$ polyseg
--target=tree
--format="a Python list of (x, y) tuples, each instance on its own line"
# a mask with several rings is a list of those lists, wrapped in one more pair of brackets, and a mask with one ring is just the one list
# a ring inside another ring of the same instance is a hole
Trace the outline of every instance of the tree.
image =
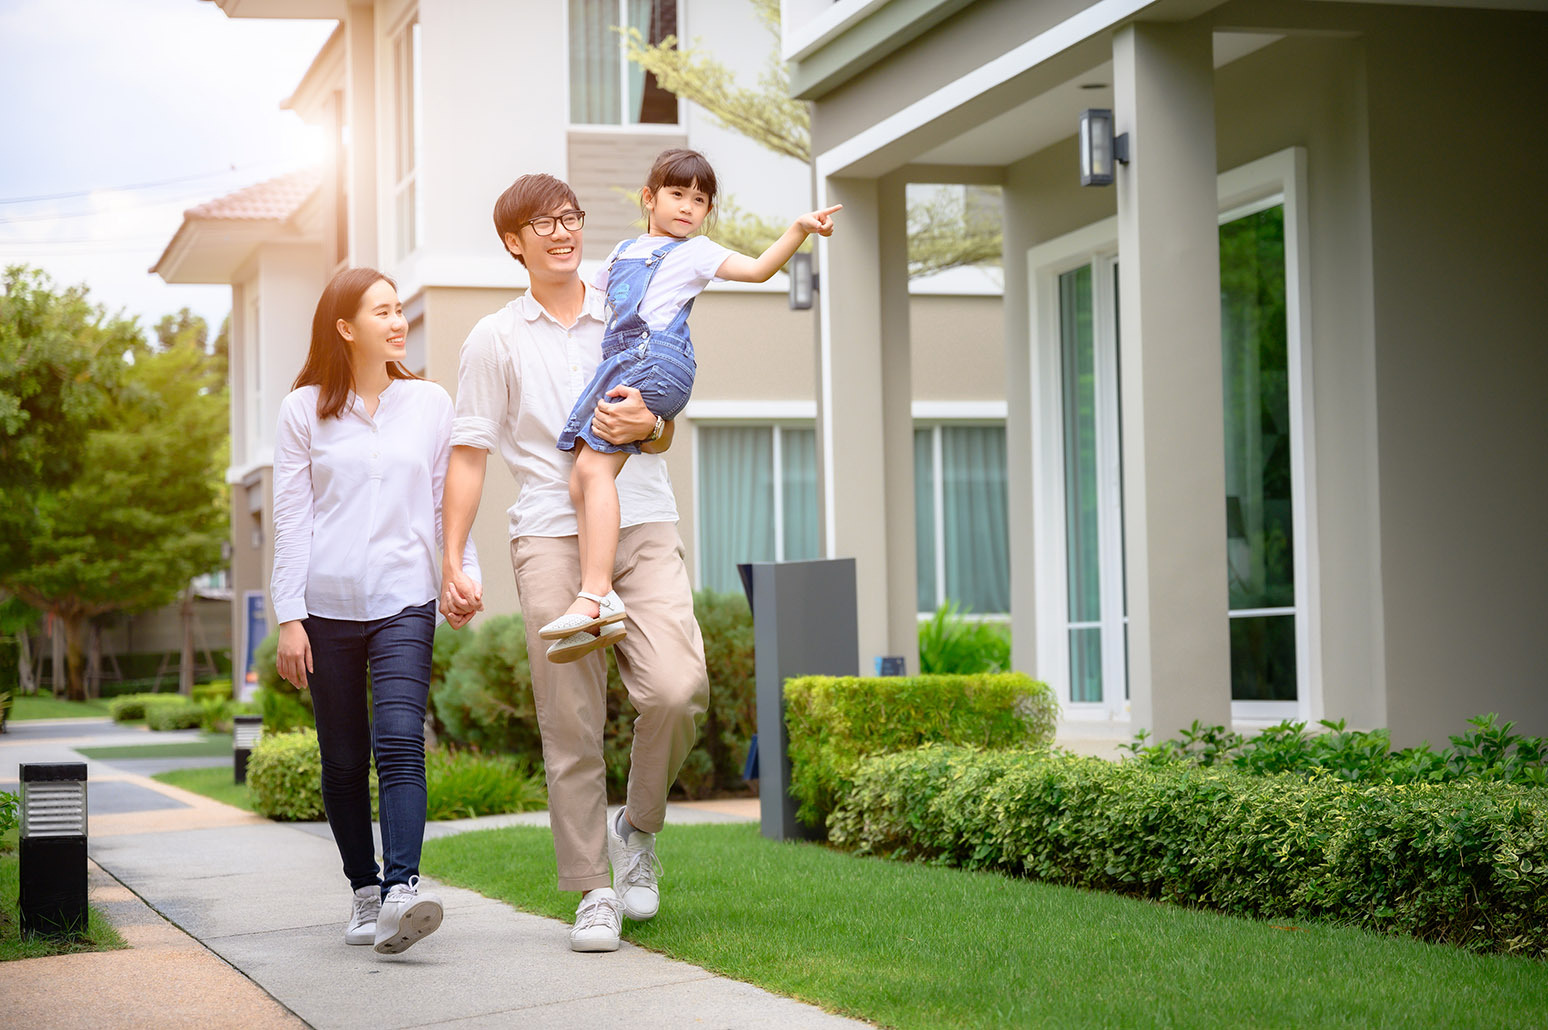
[(84, 699), (83, 656), (88, 619), (112, 611), (139, 612), (171, 602), (194, 576), (218, 566), (226, 525), (222, 476), (226, 431), (224, 391), (209, 391), (209, 359), (202, 347), (178, 346), (152, 352), (133, 322), (111, 317), (88, 303), (83, 286), (57, 291), (42, 272), (8, 269), (0, 305), (0, 418), (20, 429), (16, 443), (0, 453), (0, 479), (7, 487), (0, 509), (0, 589), (60, 619), (67, 632), (69, 698)]
[[(791, 96), (787, 69), (779, 54), (780, 0), (749, 0), (760, 20), (773, 37), (772, 48), (755, 90), (737, 85), (732, 70), (698, 47), (679, 48), (677, 36), (667, 36), (654, 45), (636, 28), (621, 29), (629, 59), (651, 74), (663, 89), (699, 105), (723, 126), (749, 138), (776, 153), (811, 164), (809, 105)], [(966, 265), (1000, 262), (1002, 249), (1001, 219), (984, 204), (971, 202), (973, 196), (997, 196), (998, 190), (984, 188), (968, 194), (939, 192), (909, 201), (908, 265), (911, 278)], [(787, 226), (739, 209), (729, 195), (719, 202), (714, 235), (724, 246), (757, 257)]]

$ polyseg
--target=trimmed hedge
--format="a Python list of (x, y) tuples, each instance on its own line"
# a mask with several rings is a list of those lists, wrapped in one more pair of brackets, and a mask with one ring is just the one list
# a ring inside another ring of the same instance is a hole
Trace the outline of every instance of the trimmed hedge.
[[(247, 769), (247, 782), (255, 813), (281, 821), (320, 821), (326, 818), (321, 792), (321, 758), (315, 729), (303, 728), (295, 731), (271, 734), (266, 730), (250, 754)], [(378, 817), (377, 779), (373, 765), (368, 776), (373, 818)]]
[(143, 693), (129, 694), (114, 698), (108, 704), (112, 720), (120, 723), (148, 719), (148, 712), (153, 708), (170, 706), (176, 708), (188, 704), (188, 699), (177, 693)]
[(859, 851), (1007, 872), (1040, 880), (1262, 917), (1327, 919), (1487, 951), (1548, 956), (1548, 797), (1538, 788), (1486, 782), (1353, 784), (1332, 777), (1252, 776), (1221, 768), (1154, 767), (1044, 751), (986, 751), (957, 747), (927, 747), (868, 759), (854, 773), (854, 785), (828, 823), (832, 843)]
[(145, 718), (147, 727), (154, 731), (178, 730), (202, 727), (204, 720), (204, 706), (181, 696), (178, 704), (153, 704), (147, 708)]
[[(428, 819), (451, 819), (546, 808), (546, 792), (541, 774), (532, 772), (523, 763), (503, 755), (484, 755), (471, 751), (430, 750), (426, 755)], [(317, 735), (311, 728), (294, 732), (263, 736), (249, 758), (247, 781), (255, 813), (281, 821), (318, 821), (326, 818), (321, 792), (321, 761)], [(378, 811), (378, 782), (373, 763), (369, 778), (373, 819)]]
[(792, 795), (800, 801), (799, 817), (814, 828), (823, 826), (841, 798), (849, 792), (855, 767), (868, 755), (914, 749), (925, 743), (969, 744), (987, 748), (1044, 746), (1053, 739), (1058, 711), (1057, 703), (1049, 687), (1020, 673), (902, 677), (806, 677), (787, 680), (784, 691)]

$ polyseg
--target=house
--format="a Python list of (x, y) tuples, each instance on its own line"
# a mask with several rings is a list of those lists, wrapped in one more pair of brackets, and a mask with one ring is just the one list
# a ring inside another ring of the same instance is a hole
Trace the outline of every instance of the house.
[[(272, 555), (272, 451), (278, 405), (303, 361), (315, 301), (332, 273), (348, 265), (376, 266), (396, 279), (410, 325), (410, 365), (455, 392), (459, 347), (476, 321), (519, 295), (526, 273), (501, 247), (490, 222), (494, 198), (520, 174), (545, 170), (572, 182), (586, 211), (586, 275), (631, 228), (638, 206), (620, 191), (636, 190), (660, 149), (687, 144), (705, 152), (737, 206), (782, 221), (813, 207), (811, 170), (805, 163), (774, 155), (664, 92), (627, 62), (614, 25), (636, 26), (654, 40), (670, 34), (697, 41), (752, 83), (775, 45), (745, 0), (207, 0), (231, 17), (333, 19), (339, 24), (285, 104), (330, 140), (327, 161), (191, 209), (154, 270), (169, 281), (232, 285), (232, 570), (237, 665), (273, 624), (265, 594)], [(693, 401), (680, 420), (669, 462), (694, 584), (739, 591), (735, 562), (816, 557), (821, 553), (817, 500), (817, 380), (815, 312), (791, 310), (783, 275), (766, 285), (714, 285), (694, 306), (694, 333), (701, 364)], [(913, 283), (907, 308), (915, 332), (910, 461), (918, 463), (920, 517), (936, 527), (918, 535), (925, 574), (907, 600), (928, 612), (950, 595), (987, 614), (1008, 612), (1004, 487), (1005, 403), (999, 273), (968, 269)], [(503, 510), (515, 500), (508, 475), (491, 473), (473, 535), (486, 571), (485, 602), (491, 613), (517, 609)], [(881, 496), (863, 498), (869, 519), (881, 520)], [(879, 380), (854, 387), (874, 396)]]
[[(861, 609), (861, 654), (902, 652), (914, 633), (915, 538), (912, 398), (920, 385), (903, 259), (904, 185), (914, 181), (1000, 184), (1004, 203), (1004, 358), (1011, 612), (1016, 664), (1057, 686), (1067, 718), (1112, 732), (1294, 718), (1390, 727), (1395, 744), (1442, 743), (1472, 715), (1494, 710), (1529, 733), (1548, 733), (1548, 550), (1539, 521), (1548, 505), (1548, 339), (1543, 331), (1548, 217), (1548, 147), (1537, 130), (1548, 95), (1548, 3), (1277, 0), (784, 0), (783, 48), (796, 94), (812, 102), (817, 203), (844, 203), (845, 230), (820, 246), (818, 491), (825, 553), (856, 556), (863, 596), (888, 599)], [(1085, 109), (1108, 109), (1128, 149), (1111, 188), (1081, 187), (1078, 124)]]

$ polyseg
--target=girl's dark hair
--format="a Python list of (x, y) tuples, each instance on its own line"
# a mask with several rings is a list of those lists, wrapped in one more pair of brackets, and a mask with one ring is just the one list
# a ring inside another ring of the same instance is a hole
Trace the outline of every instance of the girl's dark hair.
[[(673, 148), (661, 152), (656, 158), (648, 175), (645, 187), (653, 194), (663, 187), (675, 187), (692, 188), (705, 193), (713, 209), (717, 190), (715, 172), (705, 157), (697, 151), (681, 148)], [(642, 197), (642, 215), (644, 210)], [(712, 209), (711, 218), (715, 215)]]
[[(319, 419), (339, 416), (344, 409), (354, 384), (349, 342), (337, 331), (338, 320), (354, 321), (358, 315), (364, 294), (377, 282), (385, 281), (396, 291), (395, 280), (372, 268), (356, 267), (345, 269), (334, 276), (321, 295), (313, 319), (310, 347), (303, 367), (292, 385), (292, 390), (313, 384), (320, 387), (317, 410)], [(389, 379), (420, 379), (397, 361), (386, 363)]]

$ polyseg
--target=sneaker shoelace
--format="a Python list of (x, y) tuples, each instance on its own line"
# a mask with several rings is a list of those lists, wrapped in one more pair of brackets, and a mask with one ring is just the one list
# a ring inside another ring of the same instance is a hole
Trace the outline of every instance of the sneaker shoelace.
[(420, 878), (416, 874), (406, 883), (395, 884), (388, 892), (387, 901), (402, 901), (417, 896), (417, 884)]
[(642, 849), (633, 853), (629, 858), (622, 881), (624, 886), (645, 886), (654, 888), (663, 870), (662, 864), (653, 849)]
[(604, 922), (611, 927), (616, 928), (621, 926), (622, 902), (615, 897), (591, 897), (582, 900), (577, 912), (576, 929), (586, 929)]
[(363, 897), (356, 895), (353, 900), (354, 908), (354, 914), (353, 923), (360, 925), (370, 921), (374, 921), (379, 910), (380, 902), (380, 896), (377, 894), (369, 897)]

